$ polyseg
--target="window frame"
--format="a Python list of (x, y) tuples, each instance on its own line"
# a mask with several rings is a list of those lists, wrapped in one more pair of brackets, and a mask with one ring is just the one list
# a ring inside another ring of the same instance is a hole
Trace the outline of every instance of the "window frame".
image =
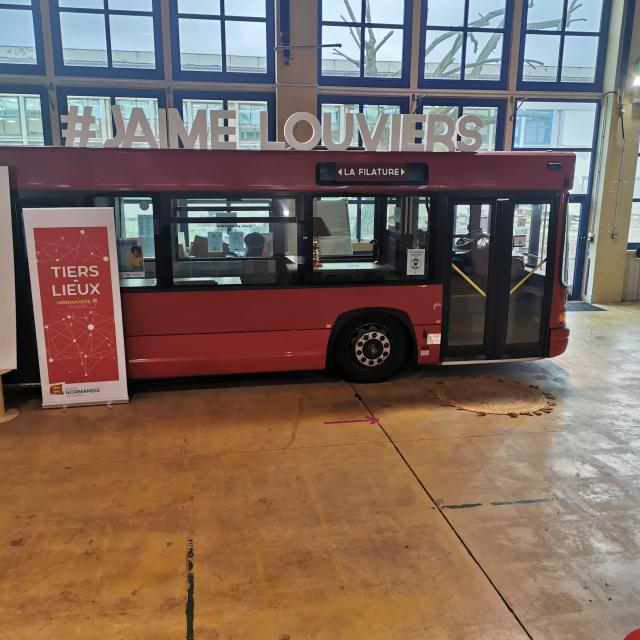
[(0, 64), (0, 74), (21, 75), (43, 75), (46, 73), (45, 69), (43, 35), (42, 22), (39, 0), (31, 0), (31, 6), (24, 5), (12, 4), (10, 0), (0, 0), (0, 8), (5, 9), (31, 11), (32, 20), (34, 32), (34, 43), (36, 54), (36, 65), (26, 64), (6, 63)]
[[(271, 92), (239, 92), (205, 91), (177, 90), (173, 92), (173, 104), (178, 110), (184, 121), (184, 115), (183, 102), (186, 100), (214, 100), (223, 102), (223, 109), (227, 109), (228, 101), (240, 100), (255, 101), (264, 101), (267, 103), (268, 121), (268, 132), (270, 141), (274, 139), (276, 130), (276, 101), (275, 94)], [(246, 148), (241, 151), (251, 151)]]
[[(611, 12), (612, 0), (603, 0), (599, 31), (566, 30), (566, 21), (567, 7), (570, 0), (558, 0), (563, 2), (562, 28), (556, 31), (546, 30), (527, 30), (528, 3), (524, 2), (521, 25), (518, 59), (517, 90), (561, 91), (584, 92), (602, 90), (605, 63), (608, 32)], [(556, 35), (560, 37), (560, 44), (558, 54), (558, 68), (555, 82), (547, 82), (524, 80), (523, 78), (526, 38), (527, 34), (536, 35)], [(590, 83), (575, 83), (561, 80), (564, 43), (566, 36), (598, 36), (598, 42), (594, 81)]]
[[(131, 78), (164, 79), (163, 57), (162, 53), (163, 45), (160, 0), (152, 0), (152, 13), (142, 11), (128, 10), (109, 10), (108, 5), (109, 0), (104, 0), (103, 9), (73, 8), (60, 8), (58, 0), (49, 0), (54, 64), (56, 75), (67, 76), (101, 77), (112, 78)], [(112, 66), (109, 20), (110, 15), (125, 15), (151, 17), (153, 22), (155, 69), (116, 68)], [(107, 53), (107, 67), (76, 66), (66, 65), (64, 61), (60, 13), (79, 13), (104, 16)]]
[(454, 80), (428, 79), (424, 77), (425, 69), (425, 55), (427, 24), (426, 19), (428, 7), (428, 0), (421, 0), (420, 33), (418, 56), (418, 87), (425, 88), (460, 89), (506, 89), (508, 84), (514, 8), (515, 0), (505, 0), (504, 29), (489, 27), (479, 27), (469, 28), (468, 24), (469, 4), (470, 0), (464, 0), (465, 4), (464, 10), (465, 24), (458, 27), (434, 26), (435, 29), (444, 31), (448, 30), (462, 32), (465, 36), (462, 41), (461, 58), (462, 73), (464, 77), (464, 69), (466, 54), (466, 35), (469, 31), (487, 33), (503, 32), (503, 45), (500, 72), (500, 78), (496, 80), (469, 80), (462, 77)]
[[(356, 104), (358, 107), (358, 113), (363, 113), (363, 105), (383, 105), (398, 106), (400, 109), (400, 114), (407, 114), (409, 106), (409, 97), (406, 96), (402, 97), (392, 96), (388, 97), (380, 96), (371, 97), (360, 95), (323, 95), (318, 95), (317, 102), (317, 117), (322, 123), (322, 106), (326, 104), (343, 104), (341, 105)], [(348, 149), (363, 149), (364, 147), (360, 145), (354, 147), (350, 145)], [(361, 141), (359, 134), (358, 135), (359, 141)]]
[[(52, 126), (51, 115), (49, 107), (49, 95), (46, 85), (27, 85), (5, 84), (0, 84), (0, 93), (23, 95), (38, 95), (40, 99), (43, 132), (44, 142), (44, 146), (50, 146), (53, 144), (52, 133)], [(21, 145), (24, 146), (40, 146), (38, 145)]]
[[(413, 6), (412, 0), (404, 0), (404, 15), (402, 23), (393, 24), (378, 22), (367, 23), (363, 20), (358, 23), (331, 20), (323, 21), (322, 16), (323, 0), (318, 0), (317, 27), (317, 42), (322, 44), (322, 34), (323, 26), (342, 26), (358, 24), (361, 34), (366, 27), (394, 29), (402, 28), (403, 36), (401, 74), (399, 78), (368, 77), (364, 75), (364, 48), (360, 45), (360, 74), (356, 76), (336, 76), (324, 75), (322, 71), (322, 47), (317, 47), (317, 78), (319, 86), (379, 87), (410, 87), (410, 69), (411, 65)], [(364, 19), (364, 0), (362, 0), (361, 15)]]
[[(60, 116), (68, 113), (67, 98), (76, 95), (91, 97), (104, 97), (110, 99), (111, 106), (114, 106), (116, 97), (130, 98), (154, 98), (158, 100), (158, 108), (166, 108), (166, 92), (162, 89), (138, 89), (106, 87), (102, 88), (93, 86), (89, 87), (75, 86), (71, 87), (66, 86), (57, 88), (57, 105), (59, 117)], [(62, 134), (62, 123), (57, 123), (61, 134)], [(115, 133), (114, 129), (111, 133)]]
[(601, 106), (601, 101), (597, 99), (575, 99), (557, 98), (528, 98), (518, 106), (515, 112), (511, 129), (514, 137), (518, 111), (524, 104), (547, 103), (568, 103), (595, 104), (594, 129), (591, 142), (591, 146), (562, 147), (556, 146), (520, 146), (516, 147), (512, 145), (512, 151), (527, 151), (531, 152), (550, 151), (555, 151), (576, 153), (585, 152), (591, 153), (591, 165), (589, 171), (589, 176), (587, 186), (584, 193), (576, 193), (570, 195), (581, 196), (590, 196), (592, 192), (596, 152), (600, 126)]
[[(235, 223), (239, 221), (250, 223), (279, 223), (285, 225), (294, 225), (296, 229), (296, 250), (299, 256), (304, 243), (302, 228), (301, 206), (302, 202), (300, 194), (268, 192), (168, 192), (162, 194), (161, 217), (161, 233), (155, 235), (158, 239), (156, 246), (156, 260), (158, 260), (157, 245), (168, 240), (161, 256), (162, 265), (160, 269), (164, 276), (162, 290), (181, 291), (210, 291), (300, 288), (300, 273), (304, 264), (298, 264), (291, 281), (287, 283), (261, 283), (220, 285), (210, 282), (194, 280), (192, 283), (176, 284), (174, 271), (175, 255), (173, 251), (174, 227), (180, 225), (216, 224)], [(292, 217), (278, 216), (257, 217), (253, 216), (240, 217), (178, 216), (174, 215), (176, 210), (172, 205), (172, 200), (204, 200), (208, 199), (238, 201), (243, 199), (260, 200), (264, 199), (281, 200), (294, 200), (296, 208), (296, 215)], [(192, 260), (207, 262), (228, 262), (235, 259), (239, 265), (242, 260), (250, 259), (261, 260), (271, 260), (277, 257), (273, 256), (262, 258), (248, 258), (244, 256), (233, 257), (185, 258), (185, 262)]]
[[(273, 84), (275, 77), (275, 2), (271, 0), (265, 0), (266, 6), (265, 18), (242, 16), (234, 16), (226, 17), (224, 9), (224, 0), (221, 0), (221, 13), (216, 15), (184, 13), (178, 13), (177, 0), (170, 0), (169, 7), (170, 39), (173, 77), (179, 80)], [(184, 17), (202, 20), (219, 20), (221, 24), (221, 55), (223, 67), (223, 71), (186, 71), (181, 68), (180, 57), (179, 17)], [(230, 72), (224, 70), (226, 63), (226, 32), (223, 26), (227, 19), (231, 21), (265, 23), (266, 33), (266, 73), (252, 73)]]
[(458, 98), (454, 96), (448, 97), (436, 97), (424, 96), (419, 99), (417, 113), (423, 113), (424, 106), (445, 106), (458, 107), (458, 117), (462, 116), (462, 111), (464, 107), (497, 107), (495, 151), (504, 151), (505, 128), (507, 103), (507, 99), (467, 98)]
[[(512, 147), (512, 151), (516, 152), (525, 151), (544, 151), (587, 152), (591, 153), (591, 160), (587, 185), (585, 193), (570, 193), (567, 202), (567, 209), (566, 226), (568, 223), (568, 203), (576, 202), (580, 204), (581, 208), (580, 218), (578, 226), (573, 281), (567, 284), (570, 288), (570, 299), (581, 299), (584, 276), (584, 270), (587, 251), (587, 237), (593, 185), (595, 170), (595, 162), (602, 106), (601, 101), (596, 99), (557, 99), (553, 98), (527, 98), (526, 103), (588, 103), (596, 105), (594, 121), (594, 129), (591, 143), (591, 147)], [(517, 117), (518, 107), (513, 118), (512, 131), (514, 135)], [(563, 260), (568, 260), (570, 256), (565, 256)], [(568, 226), (564, 232), (568, 234)]]

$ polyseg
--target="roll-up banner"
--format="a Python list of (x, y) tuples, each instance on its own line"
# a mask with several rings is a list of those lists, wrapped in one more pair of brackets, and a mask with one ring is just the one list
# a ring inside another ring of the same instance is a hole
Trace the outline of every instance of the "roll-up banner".
[(24, 209), (23, 213), (33, 304), (43, 402), (43, 407), (114, 403), (128, 400), (114, 217), (113, 208), (53, 208), (49, 209)]
[(16, 313), (13, 241), (8, 167), (0, 167), (0, 375), (4, 372), (16, 369), (17, 365), (16, 332)]

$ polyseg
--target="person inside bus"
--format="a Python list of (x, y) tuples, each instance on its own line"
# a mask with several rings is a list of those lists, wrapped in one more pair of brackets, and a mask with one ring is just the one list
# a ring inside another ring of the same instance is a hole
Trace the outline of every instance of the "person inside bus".
[[(269, 259), (261, 260), (252, 259), (243, 261), (243, 272), (241, 279), (243, 284), (266, 284), (287, 281), (289, 280), (289, 273), (283, 258), (278, 256), (269, 256)], [(265, 237), (261, 234), (257, 232), (251, 232), (245, 236), (244, 240), (245, 246), (245, 258), (259, 258), (263, 256), (266, 243)]]

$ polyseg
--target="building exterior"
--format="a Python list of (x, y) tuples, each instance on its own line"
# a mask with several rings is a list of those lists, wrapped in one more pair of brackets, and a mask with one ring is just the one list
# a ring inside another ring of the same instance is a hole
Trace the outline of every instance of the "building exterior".
[[(0, 4), (0, 145), (60, 145), (60, 117), (71, 106), (93, 106), (98, 144), (114, 133), (109, 106), (119, 104), (126, 119), (134, 107), (142, 107), (155, 131), (159, 107), (177, 107), (189, 125), (198, 109), (235, 109), (238, 146), (249, 149), (257, 147), (260, 111), (268, 110), (271, 135), (281, 134), (284, 123), (292, 112), (332, 113), (338, 130), (346, 112), (360, 112), (372, 123), (380, 113), (414, 113), (478, 114), (484, 119), (484, 150), (571, 150), (577, 154), (576, 178), (570, 201), (566, 274), (574, 297), (606, 302), (636, 297), (637, 262), (634, 251), (640, 244), (640, 173), (637, 169), (640, 105), (634, 106), (632, 65), (640, 56), (640, 16), (633, 0), (594, 0), (590, 2), (526, 0), (7, 0)], [(366, 223), (366, 211), (358, 213), (359, 224)]]

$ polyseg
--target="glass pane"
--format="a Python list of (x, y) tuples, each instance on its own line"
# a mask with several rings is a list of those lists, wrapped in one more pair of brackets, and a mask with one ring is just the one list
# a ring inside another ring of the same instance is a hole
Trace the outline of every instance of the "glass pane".
[(355, 39), (354, 35), (349, 27), (325, 26), (322, 29), (322, 42), (328, 44), (342, 44), (341, 49), (328, 47), (322, 48), (322, 74), (333, 76), (360, 76), (360, 48)]
[(640, 202), (635, 200), (632, 204), (630, 228), (628, 238), (628, 243), (640, 243)]
[(153, 17), (122, 15), (116, 14), (109, 17), (112, 54), (112, 63), (115, 68), (122, 68), (151, 69), (155, 68), (155, 53), (153, 23)]
[[(401, 111), (399, 106), (395, 105), (365, 105), (362, 106), (362, 110), (370, 130), (373, 130), (380, 115), (385, 114), (400, 114)], [(388, 124), (384, 131), (378, 149), (385, 151), (389, 149), (390, 139), (390, 127)], [(390, 119), (386, 120), (389, 124)], [(357, 136), (357, 132), (353, 135)]]
[(570, 2), (568, 10), (566, 29), (569, 31), (588, 31), (595, 32), (600, 31), (602, 10), (602, 0), (580, 0), (580, 2)]
[(343, 0), (321, 0), (322, 4), (322, 20), (327, 21), (336, 21), (341, 22), (345, 21), (357, 23), (362, 22), (362, 14), (361, 3), (357, 0), (346, 5)]
[(31, 65), (37, 63), (35, 45), (35, 40), (32, 13), (30, 10), (16, 10), (0, 8), (0, 64), (20, 64)]
[(81, 8), (100, 9), (104, 9), (104, 0), (59, 0), (59, 6), (65, 8)]
[(595, 103), (575, 102), (543, 102), (531, 101), (522, 103), (517, 111), (514, 147), (521, 147), (525, 146), (547, 148), (573, 148), (577, 147), (590, 148), (593, 143), (593, 137), (597, 107)]
[(152, 4), (152, 0), (109, 0), (109, 9), (112, 10), (137, 11), (152, 12), (153, 9)]
[(350, 214), (347, 198), (314, 198), (313, 219), (313, 241), (319, 252), (320, 258), (353, 256), (353, 243), (356, 239), (357, 230), (357, 202), (355, 203), (356, 209), (352, 209)]
[(566, 82), (593, 83), (595, 79), (596, 66), (599, 40), (598, 37), (582, 36), (565, 36), (562, 64), (561, 81)]
[(527, 30), (561, 30), (562, 26), (563, 7), (564, 3), (563, 0), (537, 0), (528, 8), (527, 19)]
[(104, 141), (112, 137), (112, 122), (110, 109), (111, 103), (109, 97), (94, 97), (68, 96), (67, 101), (68, 107), (74, 106), (78, 107), (78, 112), (82, 113), (85, 106), (91, 106), (95, 122), (91, 129), (96, 132), (96, 137), (89, 140), (88, 146), (99, 147), (103, 145)]
[(426, 34), (425, 61), (424, 73), (426, 79), (439, 79), (456, 80), (461, 78), (461, 56), (463, 32), (428, 30)]
[(368, 0), (364, 8), (368, 11), (368, 15), (364, 15), (367, 22), (388, 24), (395, 25), (402, 25), (404, 21), (404, 5), (406, 0), (394, 2), (389, 2), (389, 0)]
[(464, 25), (465, 0), (427, 0), (426, 23), (429, 26), (448, 26), (455, 27)]
[(523, 71), (523, 80), (527, 81), (544, 82), (556, 82), (559, 58), (560, 36), (530, 34), (526, 36), (525, 45)]
[(543, 147), (547, 148), (551, 146), (553, 123), (553, 111), (549, 110), (537, 110), (532, 106), (520, 114), (520, 110), (525, 105), (521, 105), (517, 114), (513, 145), (514, 148), (521, 147)]
[(239, 149), (253, 149), (258, 150), (260, 147), (260, 113), (263, 111), (268, 111), (267, 103), (263, 101), (230, 101), (228, 103), (228, 109), (236, 111), (237, 117), (235, 123), (236, 131), (236, 135), (232, 137), (237, 141), (237, 145)]
[(266, 73), (266, 24), (262, 22), (227, 21), (225, 23), (226, 47), (226, 70), (230, 72), (253, 73)]
[[(435, 106), (423, 105), (422, 112), (427, 115), (445, 115), (456, 120), (459, 116), (459, 106)], [(442, 123), (438, 123), (435, 128), (435, 135), (443, 135), (445, 132), (445, 125)], [(444, 144), (437, 142), (434, 146), (434, 151), (441, 152), (449, 150)]]
[(469, 7), (468, 22), (470, 27), (480, 27), (503, 28), (505, 15), (505, 0), (469, 0)]
[(467, 37), (465, 69), (465, 80), (479, 80), (496, 81), (500, 79), (502, 55), (503, 35), (499, 33), (468, 32)]
[(400, 29), (394, 30), (375, 28), (365, 30), (365, 77), (400, 77), (402, 70), (403, 31)]
[[(357, 104), (321, 104), (321, 113), (331, 113), (331, 128), (333, 140), (342, 140), (344, 136), (345, 124), (345, 114), (356, 114), (359, 109)], [(351, 146), (355, 147), (359, 146), (359, 142), (357, 124), (354, 115), (353, 128), (353, 134)]]
[(549, 224), (550, 205), (546, 204), (517, 204), (514, 212), (512, 246), (510, 269), (511, 274), (507, 326), (507, 345), (537, 344), (540, 339), (543, 303), (547, 268), (547, 251)]
[(44, 145), (40, 96), (0, 94), (0, 145)]
[(179, 19), (180, 61), (181, 69), (189, 71), (222, 71), (220, 20)]
[[(239, 211), (236, 205), (266, 209), (266, 214), (277, 213), (282, 221), (270, 220), (265, 216), (265, 221), (236, 220), (220, 222), (192, 223), (179, 223), (172, 225), (173, 239), (173, 265), (174, 283), (179, 285), (208, 284), (232, 286), (267, 284), (288, 284), (294, 281), (300, 259), (297, 255), (297, 225), (295, 221), (295, 200), (275, 198), (240, 202), (226, 201), (222, 199), (206, 201), (200, 200), (178, 201), (174, 202), (174, 214), (180, 213), (175, 208), (187, 206), (191, 209), (202, 209), (211, 208), (212, 217), (234, 218), (232, 211)], [(207, 215), (204, 211), (197, 210), (194, 215)]]
[(105, 19), (103, 15), (66, 12), (60, 14), (61, 31), (64, 65), (71, 66), (106, 67), (108, 63), (107, 54)]
[(225, 4), (225, 16), (266, 17), (266, 0), (234, 0), (230, 2), (228, 0)]
[[(131, 116), (131, 112), (133, 108), (142, 108), (146, 116), (155, 137), (158, 138), (158, 101), (154, 98), (147, 98), (128, 97), (124, 98), (116, 98), (115, 102), (121, 109), (125, 125), (128, 123)], [(147, 143), (137, 142), (133, 146), (140, 147), (148, 147)], [(139, 126), (135, 134), (141, 134)]]
[(589, 152), (576, 152), (576, 164), (574, 180), (574, 186), (570, 193), (581, 194), (586, 194), (588, 190), (591, 162), (591, 158), (592, 154)]
[(636, 167), (635, 180), (635, 184), (633, 198), (640, 200), (640, 155), (637, 160)]
[[(197, 113), (200, 110), (204, 110), (208, 113), (215, 110), (224, 110), (223, 100), (193, 100), (185, 99), (182, 104), (183, 108), (183, 118), (186, 126), (190, 131)], [(206, 118), (207, 124), (208, 135), (210, 139), (211, 134), (210, 119), (208, 114)], [(200, 148), (199, 141), (195, 144), (195, 148)]]
[[(498, 107), (473, 107), (465, 106), (462, 111), (463, 115), (476, 115), (482, 118), (483, 124), (481, 131), (483, 142), (480, 151), (488, 151), (495, 150), (496, 132), (498, 113)], [(472, 140), (463, 136), (461, 140), (470, 144)]]
[(567, 212), (567, 232), (565, 245), (564, 268), (564, 281), (569, 287), (571, 292), (573, 292), (573, 284), (576, 260), (577, 243), (579, 226), (582, 207), (581, 202), (569, 202)]
[(178, 12), (182, 13), (212, 15), (220, 15), (220, 0), (178, 0)]
[(456, 231), (451, 252), (450, 309), (448, 333), (448, 346), (480, 345), (484, 343), (486, 296), (488, 285), (489, 260), (491, 236), (490, 222), (491, 214), (491, 204), (463, 204), (454, 206), (454, 227)]

